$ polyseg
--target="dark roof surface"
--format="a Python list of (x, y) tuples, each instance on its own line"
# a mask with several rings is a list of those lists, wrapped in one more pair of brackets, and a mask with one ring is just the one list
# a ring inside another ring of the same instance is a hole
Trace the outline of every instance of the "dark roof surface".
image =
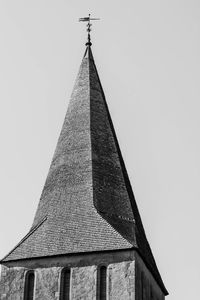
[(90, 46), (87, 47), (74, 87), (65, 119), (37, 210), (31, 230), (26, 236), (2, 261), (6, 261), (62, 254), (135, 248), (139, 251), (163, 290), (165, 289), (163, 284), (146, 237), (123, 160), (105, 99), (104, 93), (97, 72)]

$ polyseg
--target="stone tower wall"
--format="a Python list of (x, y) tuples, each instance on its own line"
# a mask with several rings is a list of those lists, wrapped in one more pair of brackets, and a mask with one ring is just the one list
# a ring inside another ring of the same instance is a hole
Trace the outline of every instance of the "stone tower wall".
[[(28, 270), (33, 270), (35, 275), (35, 287), (34, 300), (59, 300), (60, 292), (61, 275), (63, 268), (70, 268), (71, 273), (70, 284), (70, 300), (99, 300), (97, 294), (97, 277), (98, 267), (103, 265), (107, 267), (107, 300), (164, 300), (164, 296), (160, 288), (138, 254), (133, 250), (126, 250), (122, 251), (99, 253), (87, 253), (74, 256), (53, 257), (12, 262), (2, 265), (2, 274), (0, 284), (0, 300), (24, 300), (24, 295), (25, 277)], [(143, 288), (143, 299), (141, 289), (142, 289), (141, 278), (143, 272), (145, 280)], [(153, 292), (153, 298), (151, 298), (150, 288)]]
[(152, 275), (145, 265), (143, 261), (140, 256), (136, 253), (135, 254), (135, 260), (136, 264), (135, 269), (136, 279), (135, 283), (136, 287), (136, 295), (135, 300), (164, 300), (165, 298), (164, 294), (163, 293)]
[[(114, 300), (130, 300), (134, 299), (135, 291), (135, 262), (123, 262), (109, 265), (107, 269), (107, 299)], [(97, 266), (89, 266), (87, 267), (77, 267), (71, 269), (71, 284), (70, 282), (71, 293), (70, 300), (96, 300), (97, 298), (96, 288), (97, 284)], [(60, 280), (62, 268), (60, 267), (52, 267), (50, 268), (39, 268), (35, 270), (35, 287), (34, 300), (59, 300)], [(5, 299), (8, 300), (23, 300), (26, 269), (25, 268), (15, 267), (8, 268), (4, 266), (2, 272), (2, 277), (0, 289), (1, 293), (1, 300)]]

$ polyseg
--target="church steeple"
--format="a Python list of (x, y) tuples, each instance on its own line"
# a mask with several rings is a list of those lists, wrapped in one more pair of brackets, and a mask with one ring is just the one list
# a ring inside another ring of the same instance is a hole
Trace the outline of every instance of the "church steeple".
[(97, 70), (94, 60), (89, 39), (86, 45), (86, 50), (79, 71), (72, 94), (64, 122), (45, 184), (42, 193), (32, 226), (26, 237), (5, 257), (2, 263), (12, 261), (81, 253), (89, 253), (103, 251), (114, 251), (128, 249), (135, 249), (142, 258), (165, 294), (167, 293), (159, 273), (148, 242), (144, 230), (122, 156)]
[(91, 46), (87, 45), (86, 49), (74, 87), (64, 122), (45, 184), (30, 233), (5, 259), (6, 260), (79, 252), (120, 249), (129, 248), (136, 245), (135, 230), (135, 219), (126, 186), (126, 180), (123, 173), (124, 166), (121, 165), (121, 156), (103, 92), (92, 54)]

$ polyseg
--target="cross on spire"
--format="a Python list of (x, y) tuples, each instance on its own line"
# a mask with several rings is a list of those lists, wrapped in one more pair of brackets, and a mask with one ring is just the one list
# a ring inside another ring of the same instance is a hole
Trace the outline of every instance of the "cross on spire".
[(92, 45), (91, 40), (90, 34), (91, 30), (91, 27), (92, 25), (90, 21), (93, 20), (101, 20), (98, 18), (91, 18), (89, 13), (88, 17), (79, 18), (79, 21), (86, 22), (88, 22), (87, 25), (88, 39), (86, 45), (87, 47), (87, 45), (91, 46)]

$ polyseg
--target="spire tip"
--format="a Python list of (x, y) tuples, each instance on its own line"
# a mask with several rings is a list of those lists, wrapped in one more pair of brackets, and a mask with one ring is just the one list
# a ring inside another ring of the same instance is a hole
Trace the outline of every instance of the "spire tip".
[(90, 21), (93, 20), (101, 20), (98, 18), (91, 18), (89, 13), (88, 17), (79, 18), (79, 21), (88, 22), (87, 25), (88, 39), (86, 44), (84, 45), (89, 46), (91, 46), (92, 45), (91, 40), (90, 34), (91, 30), (91, 27), (92, 25)]

